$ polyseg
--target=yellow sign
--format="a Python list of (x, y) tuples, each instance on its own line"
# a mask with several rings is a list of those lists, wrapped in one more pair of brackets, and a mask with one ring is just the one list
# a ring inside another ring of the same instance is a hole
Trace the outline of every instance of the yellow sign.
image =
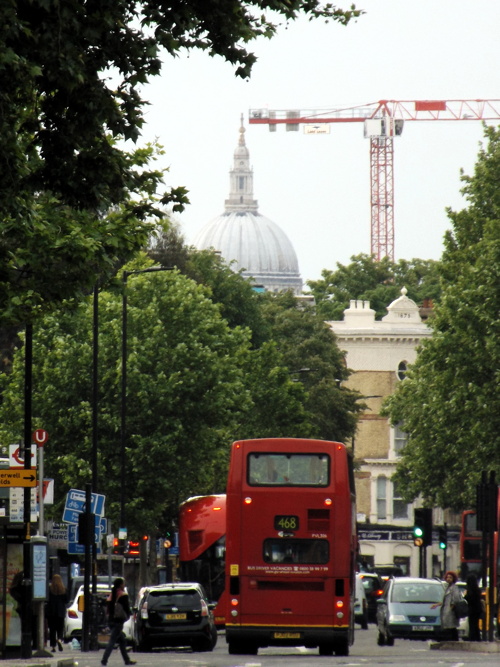
[(237, 564), (230, 564), (230, 576), (239, 576), (239, 565)]
[(26, 470), (18, 468), (16, 469), (4, 469), (0, 470), (0, 488), (9, 487), (35, 487), (37, 483), (36, 474), (36, 470)]

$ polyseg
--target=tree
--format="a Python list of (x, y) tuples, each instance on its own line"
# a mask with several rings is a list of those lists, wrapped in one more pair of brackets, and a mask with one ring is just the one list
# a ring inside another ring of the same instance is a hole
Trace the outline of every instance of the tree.
[(489, 146), (480, 150), (473, 177), (461, 176), (465, 185), (462, 190), (469, 206), (460, 212), (448, 211), (453, 228), (446, 236), (442, 260), (443, 292), (430, 324), (433, 329), (433, 337), (424, 343), (415, 364), (389, 401), (388, 412), (393, 422), (400, 422), (408, 434), (408, 443), (403, 451), (396, 478), (407, 500), (411, 500), (421, 493), (429, 504), (460, 509), (473, 506), (475, 502), (475, 488), (483, 470), (494, 470), (500, 474), (500, 416), (498, 410), (500, 398), (500, 326), (498, 316), (500, 309), (500, 194), (498, 188), (500, 173), (500, 130), (488, 126), (485, 131)]
[[(230, 329), (202, 288), (175, 271), (129, 277), (128, 320), (126, 492), (128, 527), (132, 530), (157, 530), (166, 517), (176, 516), (179, 502), (192, 494), (209, 492), (225, 477), (229, 444), (241, 416), (251, 404), (242, 369), (249, 351), (249, 334), (240, 328)], [(87, 300), (74, 310), (66, 310), (46, 316), (40, 325), (34, 327), (34, 366), (33, 425), (46, 427), (52, 435), (46, 449), (46, 473), (57, 480), (57, 496), (60, 503), (69, 487), (81, 488), (91, 477), (91, 431), (92, 305)], [(120, 399), (121, 301), (119, 293), (103, 292), (100, 296), (100, 340), (98, 490), (106, 495), (108, 516), (116, 521), (119, 513), (121, 456), (120, 435)], [(6, 442), (18, 442), (22, 434), (23, 348), (15, 356), (12, 374), (1, 376), (2, 401), (0, 438)]]
[(342, 353), (338, 347), (333, 332), (312, 309), (299, 307), (297, 300), (290, 292), (279, 295), (265, 295), (263, 301), (263, 311), (267, 324), (269, 338), (275, 342), (283, 358), (283, 362), (294, 381), (302, 385), (306, 393), (304, 407), (311, 419), (311, 435), (318, 438), (343, 441), (352, 437), (361, 407), (357, 402), (360, 397), (358, 393), (343, 387), (343, 382), (350, 376)]
[[(121, 148), (123, 140), (137, 142), (144, 122), (141, 88), (151, 77), (160, 74), (162, 49), (174, 57), (182, 49), (204, 49), (233, 63), (239, 76), (247, 77), (256, 58), (247, 48), (250, 42), (260, 36), (273, 37), (278, 26), (272, 20), (294, 21), (300, 14), (345, 23), (361, 13), (353, 8), (345, 11), (315, 0), (269, 2), (265, 0), (208, 0), (201, 2), (143, 0), (133, 3), (120, 0), (105, 2), (69, 0), (11, 0), (0, 4), (0, 199), (0, 308), (5, 322), (16, 323), (32, 319), (51, 306), (71, 298), (81, 298), (92, 284), (131, 258), (144, 245), (146, 228), (142, 221), (154, 212), (156, 188), (160, 186), (161, 174), (147, 171), (148, 155), (137, 150), (131, 155)], [(187, 201), (185, 188), (179, 187), (157, 194), (157, 203), (180, 209)], [(145, 191), (147, 196), (136, 202), (134, 195)], [(122, 207), (122, 214), (109, 216), (108, 212)]]
[(322, 279), (308, 283), (317, 305), (318, 313), (326, 320), (341, 320), (345, 309), (349, 307), (349, 300), (354, 299), (368, 300), (379, 318), (386, 314), (387, 305), (400, 296), (400, 291), (403, 286), (408, 290), (408, 296), (420, 305), (426, 300), (436, 301), (439, 297), (440, 292), (438, 268), (440, 264), (432, 260), (399, 260), (396, 264), (386, 257), (377, 262), (374, 257), (364, 254), (351, 257), (351, 264), (345, 265), (337, 263), (337, 271), (322, 270)]

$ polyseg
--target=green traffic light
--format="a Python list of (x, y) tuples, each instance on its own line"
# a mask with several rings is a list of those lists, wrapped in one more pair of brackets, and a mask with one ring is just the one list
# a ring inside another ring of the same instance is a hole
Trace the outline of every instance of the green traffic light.
[(415, 526), (413, 533), (415, 537), (423, 537), (423, 530), (422, 528), (417, 526), (416, 528)]
[(441, 549), (446, 549), (447, 546), (446, 543), (442, 542), (440, 542), (439, 547)]

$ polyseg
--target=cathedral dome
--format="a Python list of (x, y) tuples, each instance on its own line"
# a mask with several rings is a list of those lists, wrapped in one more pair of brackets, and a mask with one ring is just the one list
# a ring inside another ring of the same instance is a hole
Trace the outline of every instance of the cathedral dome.
[(253, 279), (256, 285), (262, 285), (266, 290), (274, 292), (291, 291), (298, 295), (302, 293), (302, 286), (297, 257), (293, 247), (285, 232), (275, 223), (259, 213), (257, 201), (253, 199), (253, 172), (249, 165), (249, 152), (244, 139), (244, 128), (242, 119), (238, 146), (234, 152), (234, 165), (230, 173), (230, 196), (225, 202), (225, 211), (206, 225), (196, 236), (193, 243), (197, 249), (216, 249), (228, 263), (233, 261), (232, 268), (236, 271), (242, 270), (242, 275)]

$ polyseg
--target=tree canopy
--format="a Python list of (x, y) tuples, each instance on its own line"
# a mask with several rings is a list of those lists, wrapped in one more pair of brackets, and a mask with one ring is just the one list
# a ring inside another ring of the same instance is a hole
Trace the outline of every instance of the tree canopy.
[(441, 268), (443, 279), (442, 296), (429, 323), (433, 330), (432, 338), (425, 342), (414, 365), (389, 401), (388, 409), (392, 422), (399, 422), (408, 434), (408, 443), (403, 451), (396, 478), (407, 500), (412, 500), (421, 493), (429, 504), (460, 509), (473, 506), (475, 502), (475, 486), (480, 480), (482, 470), (494, 470), (500, 477), (500, 415), (498, 409), (500, 401), (500, 249), (500, 130), (488, 126), (484, 131), (488, 142), (480, 151), (473, 176), (462, 176), (468, 207), (458, 212), (448, 210), (453, 229), (446, 236)]
[(421, 306), (425, 300), (436, 301), (440, 296), (439, 273), (439, 262), (419, 259), (400, 260), (396, 263), (385, 257), (378, 261), (373, 257), (365, 254), (352, 256), (350, 265), (343, 265), (338, 262), (336, 271), (326, 269), (322, 271), (322, 279), (308, 283), (317, 305), (318, 313), (326, 320), (341, 320), (345, 309), (349, 307), (349, 300), (354, 299), (370, 300), (370, 305), (376, 312), (376, 317), (380, 318), (386, 314), (387, 305), (399, 296), (403, 285), (408, 291), (408, 296)]
[(8, 0), (0, 5), (0, 256), (0, 309), (3, 323), (24, 322), (72, 297), (81, 298), (97, 280), (103, 280), (144, 246), (147, 230), (144, 220), (167, 203), (180, 210), (188, 200), (183, 186), (161, 192), (163, 175), (150, 169), (148, 148), (125, 152), (122, 141), (138, 141), (144, 121), (141, 86), (161, 72), (162, 51), (174, 56), (184, 49), (204, 49), (211, 55), (219, 55), (235, 65), (237, 75), (247, 77), (256, 58), (248, 47), (258, 36), (273, 37), (279, 22), (293, 21), (301, 15), (346, 23), (361, 13), (353, 7), (345, 11), (315, 0), (206, 0), (199, 2), (143, 0), (133, 3), (123, 0), (100, 1), (60, 0)]

